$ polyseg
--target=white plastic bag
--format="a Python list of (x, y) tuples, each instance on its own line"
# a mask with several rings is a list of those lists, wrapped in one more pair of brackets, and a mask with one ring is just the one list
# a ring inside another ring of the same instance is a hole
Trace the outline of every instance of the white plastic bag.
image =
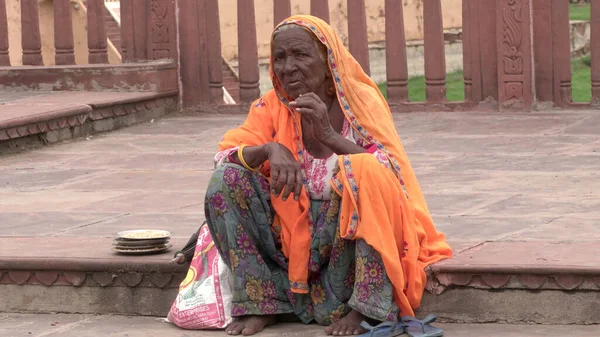
[(174, 324), (184, 329), (198, 330), (203, 329), (222, 329), (228, 326), (232, 321), (231, 313), (232, 309), (232, 275), (228, 267), (222, 260), (209, 232), (208, 226), (204, 225), (200, 229), (194, 255), (186, 277), (181, 283), (179, 293), (168, 314), (168, 320)]

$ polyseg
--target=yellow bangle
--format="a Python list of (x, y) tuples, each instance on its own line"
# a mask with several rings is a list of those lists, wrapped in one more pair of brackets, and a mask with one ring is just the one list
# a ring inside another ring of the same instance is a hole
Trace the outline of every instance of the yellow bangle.
[(245, 168), (250, 171), (255, 172), (256, 172), (261, 168), (252, 168), (248, 165), (243, 156), (243, 150), (244, 150), (246, 146), (245, 145), (241, 145), (239, 148), (238, 153), (238, 158), (242, 164), (244, 168)]

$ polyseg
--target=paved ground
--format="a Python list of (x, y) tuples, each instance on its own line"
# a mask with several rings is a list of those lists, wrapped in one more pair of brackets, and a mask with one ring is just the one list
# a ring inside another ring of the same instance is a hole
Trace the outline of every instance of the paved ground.
[[(182, 330), (157, 318), (141, 317), (107, 316), (72, 315), (35, 315), (13, 314), (0, 314), (0, 336), (15, 337), (51, 337), (55, 336), (68, 337), (124, 336), (131, 337), (161, 337), (165, 336), (176, 337), (214, 337), (227, 336), (223, 331), (188, 331)], [(481, 324), (477, 325), (437, 324), (446, 331), (445, 337), (561, 337), (565, 336), (580, 337), (597, 337), (600, 330), (600, 326), (556, 326), (522, 325)], [(307, 326), (295, 325), (274, 326), (258, 336), (267, 337), (294, 336), (303, 337), (324, 336), (322, 328), (315, 325)]]
[(52, 95), (54, 92), (36, 91), (26, 91), (8, 92), (4, 91), (0, 93), (0, 106), (9, 103), (15, 103), (19, 101), (33, 97), (45, 95)]
[[(396, 115), (396, 125), (415, 168), (437, 225), (458, 250), (485, 241), (525, 240), (564, 241), (594, 241), (600, 238), (600, 113), (564, 111), (563, 112), (519, 114), (461, 113), (431, 113)], [(0, 236), (110, 236), (119, 230), (151, 227), (171, 230), (175, 237), (187, 238), (203, 220), (203, 194), (213, 166), (212, 159), (216, 145), (224, 132), (242, 122), (239, 116), (206, 116), (169, 118), (91, 138), (55, 145), (16, 155), (0, 155)]]
[[(509, 241), (523, 241), (519, 246), (527, 261), (552, 259), (582, 266), (599, 265), (593, 254), (578, 254), (588, 258), (573, 260), (570, 250), (554, 251), (550, 242), (595, 248), (600, 240), (600, 115), (594, 112), (563, 112), (520, 114), (440, 113), (396, 115), (396, 125), (415, 168), (438, 228), (446, 233), (454, 248), (460, 251), (487, 241), (494, 241), (484, 255), (479, 248), (462, 254), (465, 260), (475, 253), (485, 264), (500, 263), (507, 258), (502, 246)], [(121, 230), (141, 228), (159, 228), (171, 230), (178, 244), (187, 239), (203, 220), (203, 194), (212, 170), (212, 158), (217, 143), (224, 131), (241, 123), (243, 118), (232, 116), (206, 116), (169, 118), (103, 135), (56, 145), (14, 155), (0, 155), (0, 242), (7, 243), (2, 253), (46, 257), (83, 251), (96, 257), (105, 254), (110, 258), (110, 239), (101, 239)], [(132, 318), (107, 316), (35, 315), (0, 314), (0, 336), (207, 336), (222, 336), (221, 332), (214, 333), (181, 331), (151, 318)], [(600, 327), (480, 325), (444, 325), (448, 336), (597, 336)], [(46, 237), (41, 243), (54, 246), (55, 252), (27, 250), (20, 254), (14, 237)], [(320, 327), (301, 328), (281, 327), (264, 336), (320, 336)], [(88, 249), (77, 237), (97, 238), (106, 244)], [(56, 251), (56, 242), (61, 240), (65, 243)], [(171, 254), (152, 258), (168, 259)]]

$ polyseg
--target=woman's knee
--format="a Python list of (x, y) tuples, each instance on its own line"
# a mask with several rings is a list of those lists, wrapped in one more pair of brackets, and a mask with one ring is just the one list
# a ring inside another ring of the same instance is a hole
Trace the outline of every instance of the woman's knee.
[(222, 191), (223, 189), (228, 190), (234, 189), (234, 188), (239, 181), (248, 175), (249, 171), (240, 165), (231, 163), (226, 163), (215, 170), (210, 179), (208, 189), (210, 191)]

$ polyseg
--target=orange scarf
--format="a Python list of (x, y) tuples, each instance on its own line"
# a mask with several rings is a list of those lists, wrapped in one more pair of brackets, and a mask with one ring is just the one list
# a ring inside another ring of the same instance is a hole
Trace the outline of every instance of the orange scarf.
[[(376, 144), (379, 150), (386, 154), (392, 166), (393, 170), (382, 170), (383, 166), (375, 162), (372, 155), (339, 156), (340, 171), (331, 185), (342, 198), (340, 214), (340, 232), (346, 239), (363, 239), (381, 254), (386, 270), (395, 290), (395, 298), (403, 315), (413, 315), (413, 309), (419, 306), (426, 281), (424, 269), (427, 265), (452, 256), (452, 252), (443, 234), (437, 231), (432, 220), (419, 185), (394, 126), (392, 115), (386, 101), (376, 85), (347, 50), (333, 29), (323, 21), (313, 16), (293, 16), (279, 25), (295, 24), (309, 29), (328, 49), (329, 67), (335, 81), (338, 100), (348, 122), (369, 144)], [(288, 101), (272, 68), (273, 62), (271, 58), (271, 76), (274, 88), (254, 103), (245, 122), (241, 127), (227, 132), (219, 146), (220, 151), (242, 145), (254, 146), (277, 141), (292, 151), (300, 162), (303, 155), (301, 142), (302, 134), (299, 114), (288, 109)], [(276, 215), (273, 225), (276, 231), (280, 231), (284, 254), (289, 260), (289, 279), (292, 291), (298, 293), (308, 293), (308, 267), (311, 239), (308, 214), (310, 202), (306, 190), (297, 202), (292, 197), (285, 201), (273, 197), (272, 202)], [(270, 168), (267, 161), (260, 172), (270, 178)]]

